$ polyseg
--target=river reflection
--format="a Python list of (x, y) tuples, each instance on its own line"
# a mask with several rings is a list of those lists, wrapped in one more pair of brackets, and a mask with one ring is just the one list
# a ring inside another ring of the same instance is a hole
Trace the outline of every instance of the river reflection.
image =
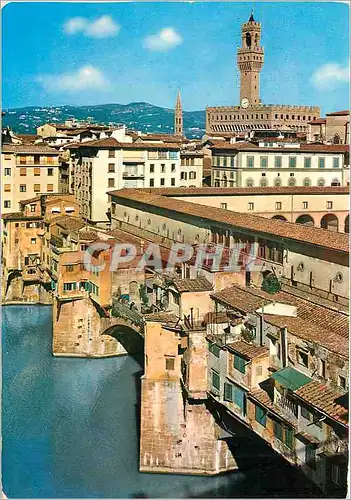
[(54, 358), (51, 354), (51, 308), (47, 306), (7, 306), (2, 309), (3, 386), (2, 424), (3, 434), (3, 488), (8, 497), (36, 498), (109, 497), (167, 497), (296, 496), (296, 485), (289, 469), (275, 465), (268, 469), (239, 472), (208, 478), (192, 476), (142, 474), (138, 472), (138, 391), (141, 368), (132, 357), (102, 359)]

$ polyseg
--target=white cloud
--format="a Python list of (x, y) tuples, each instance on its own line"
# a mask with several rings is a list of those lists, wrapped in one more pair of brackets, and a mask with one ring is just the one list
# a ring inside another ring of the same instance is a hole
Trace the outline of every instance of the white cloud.
[(350, 77), (348, 64), (343, 65), (336, 63), (329, 63), (320, 67), (315, 71), (311, 77), (311, 82), (316, 88), (323, 89), (331, 89), (338, 86), (341, 83), (347, 83)]
[(47, 92), (68, 92), (72, 93), (87, 90), (106, 90), (110, 86), (108, 81), (100, 70), (91, 65), (87, 65), (78, 69), (77, 71), (71, 73), (67, 73), (47, 75), (39, 75), (36, 79), (43, 87)]
[(183, 40), (180, 34), (175, 31), (173, 27), (168, 27), (161, 29), (158, 33), (150, 35), (145, 38), (143, 42), (143, 46), (151, 50), (160, 51), (166, 51), (175, 47), (181, 44)]
[(109, 16), (105, 15), (93, 21), (89, 21), (88, 19), (82, 17), (78, 17), (72, 18), (65, 22), (64, 26), (64, 30), (66, 34), (71, 35), (79, 34), (80, 33), (86, 36), (96, 38), (103, 38), (113, 36), (117, 34), (120, 30), (120, 26)]

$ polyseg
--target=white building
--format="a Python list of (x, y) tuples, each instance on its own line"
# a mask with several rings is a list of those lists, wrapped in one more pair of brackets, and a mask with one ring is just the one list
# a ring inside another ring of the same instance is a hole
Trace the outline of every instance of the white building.
[(71, 152), (71, 190), (79, 203), (81, 216), (94, 223), (103, 223), (108, 222), (108, 197), (107, 192), (113, 189), (150, 187), (180, 187), (180, 145), (176, 143), (132, 143), (130, 137), (115, 137), (66, 146)]
[(203, 175), (203, 165), (204, 153), (197, 150), (193, 150), (183, 149), (180, 153), (181, 164), (180, 167), (180, 187), (202, 187)]
[(348, 158), (349, 146), (343, 145), (311, 144), (288, 142), (275, 140), (275, 142), (261, 142), (257, 143), (247, 142), (230, 143), (226, 142), (217, 142), (210, 148), (212, 152), (212, 187), (227, 187), (306, 186), (333, 186), (348, 185)]

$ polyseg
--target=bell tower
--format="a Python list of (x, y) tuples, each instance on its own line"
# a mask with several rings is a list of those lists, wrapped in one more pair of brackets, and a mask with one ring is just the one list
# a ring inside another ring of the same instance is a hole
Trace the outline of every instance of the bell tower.
[(237, 63), (241, 74), (240, 85), (240, 106), (244, 108), (251, 106), (256, 106), (260, 104), (260, 100), (259, 93), (260, 89), (259, 84), (260, 74), (264, 61), (264, 49), (260, 46), (261, 30), (261, 24), (255, 21), (252, 12), (249, 19), (250, 20), (242, 25), (241, 34), (242, 45), (237, 52)]
[(183, 136), (183, 117), (182, 106), (180, 90), (178, 90), (177, 98), (175, 107), (174, 122), (174, 134), (176, 135)]

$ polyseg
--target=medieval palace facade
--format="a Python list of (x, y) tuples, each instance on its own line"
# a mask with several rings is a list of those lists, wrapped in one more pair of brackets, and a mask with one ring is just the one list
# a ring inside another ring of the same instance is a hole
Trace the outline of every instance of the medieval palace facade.
[(248, 22), (242, 25), (242, 45), (237, 52), (237, 62), (240, 72), (240, 106), (230, 106), (210, 107), (206, 108), (206, 134), (234, 135), (233, 133), (255, 129), (281, 129), (308, 132), (308, 123), (320, 117), (320, 108), (316, 106), (270, 105), (262, 105), (260, 97), (260, 74), (264, 61), (264, 49), (260, 46), (261, 30), (261, 24), (255, 21), (252, 13)]

